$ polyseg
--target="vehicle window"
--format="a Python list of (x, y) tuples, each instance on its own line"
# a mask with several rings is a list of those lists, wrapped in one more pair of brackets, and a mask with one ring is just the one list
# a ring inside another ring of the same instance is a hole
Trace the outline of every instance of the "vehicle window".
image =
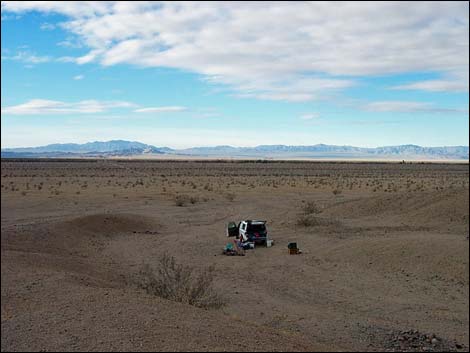
[(266, 230), (266, 228), (264, 224), (251, 224), (248, 230), (251, 232), (265, 232)]

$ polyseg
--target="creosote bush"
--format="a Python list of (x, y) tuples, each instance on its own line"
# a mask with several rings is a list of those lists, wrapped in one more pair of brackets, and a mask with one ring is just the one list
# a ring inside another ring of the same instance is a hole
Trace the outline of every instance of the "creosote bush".
[(150, 294), (166, 299), (174, 301), (188, 304), (203, 308), (219, 308), (223, 305), (223, 301), (219, 294), (213, 289), (214, 271), (214, 267), (208, 267), (200, 271), (195, 271), (192, 267), (176, 263), (175, 257), (165, 254), (159, 261), (156, 269), (152, 268), (149, 264), (145, 264), (140, 271), (138, 277), (138, 285)]
[(175, 198), (175, 205), (181, 207), (185, 206), (189, 201), (189, 197), (186, 195), (176, 195)]
[(340, 189), (335, 189), (331, 192), (335, 195), (338, 195), (342, 193), (342, 190)]
[(233, 193), (228, 193), (225, 195), (227, 200), (231, 202), (233, 202), (235, 199), (236, 195)]
[(199, 197), (195, 196), (191, 196), (184, 194), (178, 194), (180, 195), (176, 195), (174, 199), (175, 201), (175, 205), (181, 207), (182, 207), (189, 203), (193, 204), (197, 204), (195, 203), (199, 202)]
[(309, 227), (321, 225), (318, 219), (314, 217), (307, 215), (301, 215), (297, 220), (297, 225), (303, 227)]
[(303, 205), (302, 209), (305, 214), (317, 214), (322, 212), (321, 208), (313, 201), (308, 201)]

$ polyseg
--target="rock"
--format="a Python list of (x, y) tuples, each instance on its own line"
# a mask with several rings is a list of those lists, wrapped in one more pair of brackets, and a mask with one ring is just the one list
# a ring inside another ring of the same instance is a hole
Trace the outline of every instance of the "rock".
[(433, 338), (431, 341), (432, 344), (435, 345), (440, 342), (439, 341), (437, 338)]

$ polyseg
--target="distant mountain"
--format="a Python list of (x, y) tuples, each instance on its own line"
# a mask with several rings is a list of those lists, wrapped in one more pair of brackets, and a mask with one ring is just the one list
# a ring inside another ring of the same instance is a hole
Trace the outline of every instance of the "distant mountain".
[(181, 150), (177, 150), (176, 153), (197, 156), (214, 156), (249, 157), (272, 158), (318, 158), (329, 159), (327, 158), (346, 159), (352, 158), (365, 159), (370, 158), (381, 159), (442, 159), (469, 160), (469, 146), (433, 147), (424, 147), (413, 145), (390, 146), (373, 148), (365, 148), (350, 146), (344, 146), (317, 144), (318, 145), (302, 146), (272, 145), (262, 145), (254, 147), (236, 147), (226, 146), (204, 147), (193, 148)]
[(194, 147), (186, 149), (182, 149), (177, 151), (179, 154), (200, 155), (211, 155), (215, 154), (224, 155), (228, 155), (239, 152), (242, 148), (239, 148), (226, 145), (220, 145), (222, 146), (208, 147)]
[(28, 158), (41, 157), (45, 158), (90, 157), (106, 157), (119, 156), (170, 155), (223, 158), (227, 157), (244, 158), (269, 158), (278, 159), (301, 158), (324, 159), (386, 159), (433, 160), (469, 160), (469, 146), (424, 147), (413, 145), (405, 145), (368, 148), (319, 144), (307, 146), (261, 145), (254, 147), (236, 147), (225, 145), (210, 147), (196, 147), (178, 150), (165, 147), (157, 147), (133, 141), (114, 140), (105, 142), (96, 141), (83, 144), (54, 144), (40, 147), (12, 148), (2, 149), (1, 154), (2, 158)]
[(34, 153), (64, 152), (65, 153), (79, 153), (102, 152), (106, 152), (129, 151), (133, 150), (138, 151), (152, 151), (152, 153), (164, 153), (168, 150), (166, 148), (165, 152), (153, 146), (138, 142), (119, 140), (111, 140), (113, 141), (102, 142), (96, 141), (83, 144), (76, 144), (72, 143), (68, 144), (54, 144), (38, 147), (12, 148), (2, 149), (2, 152)]
[(379, 147), (374, 149), (369, 153), (373, 153), (381, 155), (418, 155), (440, 157), (448, 158), (465, 159), (469, 159), (469, 146), (458, 146), (436, 147), (422, 147), (415, 145), (400, 145), (402, 146), (397, 146)]

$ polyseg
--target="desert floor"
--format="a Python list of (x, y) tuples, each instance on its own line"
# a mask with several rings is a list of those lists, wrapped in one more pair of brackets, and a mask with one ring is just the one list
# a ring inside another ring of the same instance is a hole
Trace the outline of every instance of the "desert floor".
[[(224, 161), (1, 160), (1, 351), (76, 350), (302, 351), (469, 350), (469, 164), (434, 164)], [(214, 288), (225, 301), (219, 309), (205, 309), (156, 297), (139, 288), (135, 280), (144, 264), (155, 265), (165, 252), (197, 271), (211, 265), (215, 268)], [(275, 246), (247, 251), (246, 256), (232, 257), (222, 255), (222, 249), (231, 239), (225, 236), (226, 223), (244, 219), (265, 219)], [(436, 334), (438, 341), (430, 344), (407, 341), (405, 330), (411, 335)], [(295, 256), (287, 254), (288, 241), (297, 241), (303, 253)]]

